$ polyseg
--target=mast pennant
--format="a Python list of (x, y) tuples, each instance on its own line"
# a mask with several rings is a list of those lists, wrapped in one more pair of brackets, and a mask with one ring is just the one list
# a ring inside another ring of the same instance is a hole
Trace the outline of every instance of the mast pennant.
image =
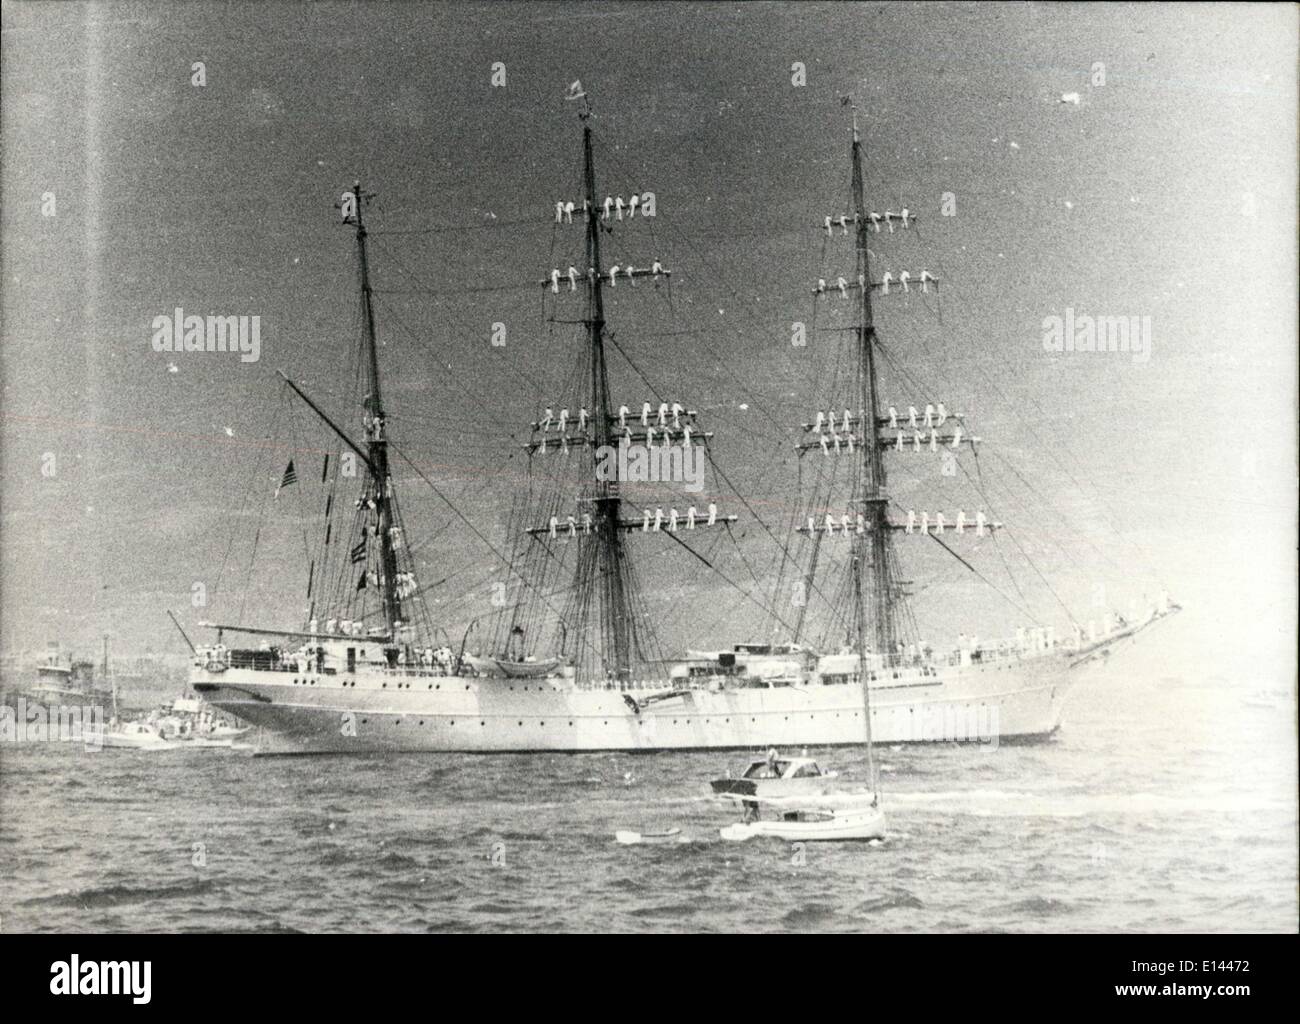
[(295, 484), (297, 479), (294, 464), (292, 459), (290, 459), (279, 485), (276, 490), (276, 496), (285, 487)]

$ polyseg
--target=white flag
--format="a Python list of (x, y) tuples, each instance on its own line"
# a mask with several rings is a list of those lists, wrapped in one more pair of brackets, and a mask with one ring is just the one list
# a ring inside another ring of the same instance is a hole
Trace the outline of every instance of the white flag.
[(570, 86), (565, 100), (575, 100), (586, 97), (583, 89), (580, 80), (575, 80)]

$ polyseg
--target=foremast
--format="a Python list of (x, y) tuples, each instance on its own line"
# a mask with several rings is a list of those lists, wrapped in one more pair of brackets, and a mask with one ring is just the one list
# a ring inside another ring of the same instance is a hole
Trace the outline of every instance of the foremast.
[[(855, 533), (853, 557), (859, 584), (855, 589), (859, 626), (857, 633), (859, 652), (865, 662), (862, 621), (865, 612), (862, 585), (864, 574), (869, 588), (875, 651), (893, 652), (897, 638), (894, 610), (894, 595), (889, 574), (890, 550), (884, 465), (880, 449), (878, 384), (875, 353), (875, 333), (871, 289), (863, 286), (860, 290), (861, 306), (857, 332), (858, 352), (859, 417), (862, 422), (861, 470), (852, 504), (860, 510), (867, 524), (866, 533)], [(871, 281), (868, 241), (869, 221), (865, 197), (862, 145), (855, 112), (852, 147), (852, 188), (856, 227), (856, 273), (859, 281)], [(869, 568), (867, 574), (861, 573), (864, 564)]]

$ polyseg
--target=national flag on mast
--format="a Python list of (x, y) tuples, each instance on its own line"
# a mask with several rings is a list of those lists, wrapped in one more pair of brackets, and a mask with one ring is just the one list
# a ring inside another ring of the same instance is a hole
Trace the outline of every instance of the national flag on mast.
[(296, 473), (292, 457), (287, 466), (276, 492), (277, 497), (281, 489), (296, 483)]
[(585, 98), (586, 94), (582, 87), (580, 80), (575, 80), (569, 87), (566, 97), (567, 102)]

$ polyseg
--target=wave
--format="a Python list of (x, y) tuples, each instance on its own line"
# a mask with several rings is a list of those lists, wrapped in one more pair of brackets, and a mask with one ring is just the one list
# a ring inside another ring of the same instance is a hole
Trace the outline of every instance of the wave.
[(124, 885), (115, 885), (35, 898), (23, 901), (23, 906), (68, 907), (78, 907), (82, 909), (93, 909), (168, 900), (207, 894), (220, 888), (214, 879), (197, 879), (170, 885), (136, 887)]

